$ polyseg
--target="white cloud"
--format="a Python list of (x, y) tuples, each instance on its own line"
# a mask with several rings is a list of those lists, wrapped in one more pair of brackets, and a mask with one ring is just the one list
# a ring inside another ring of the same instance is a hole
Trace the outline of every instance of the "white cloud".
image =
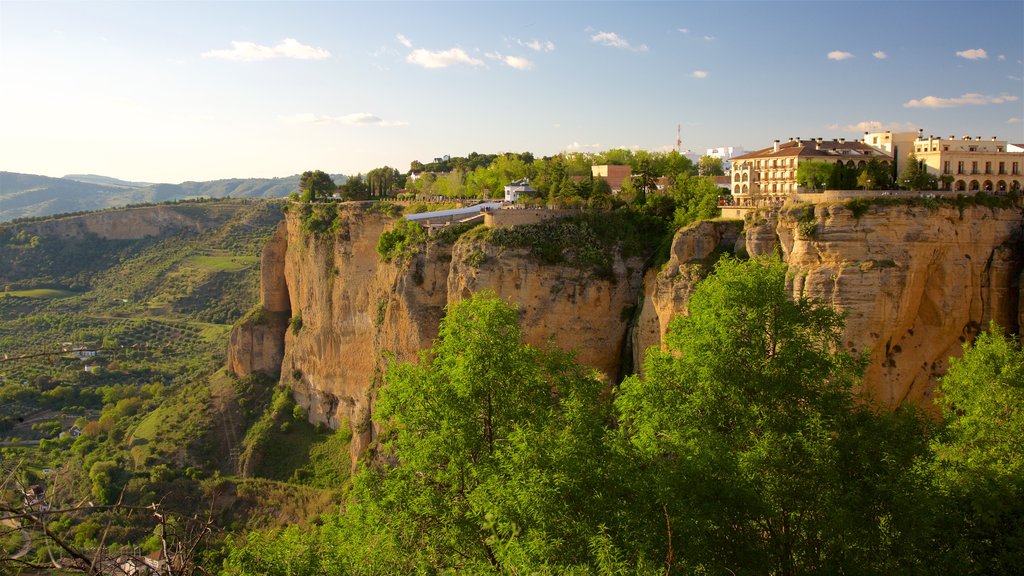
[(1022, 78), (1017, 76), (1012, 75), (1008, 75), (1007, 78), (1011, 80), (1019, 82), (1022, 81)]
[(447, 67), (453, 64), (467, 64), (475, 66), (479, 66), (483, 65), (483, 61), (472, 57), (461, 48), (452, 48), (440, 51), (431, 51), (421, 48), (413, 50), (407, 57), (405, 61), (427, 68), (442, 68)]
[(689, 29), (687, 28), (678, 28), (677, 30), (682, 33), (687, 34), (685, 33), (689, 33)]
[(574, 141), (574, 142), (570, 144), (565, 146), (566, 151), (567, 150), (595, 149), (601, 148), (600, 144), (583, 144)]
[(413, 46), (412, 42), (404, 35), (399, 33), (395, 35), (397, 39), (400, 44), (407, 48), (412, 48)]
[(997, 60), (1001, 61), (1005, 61), (1006, 60), (1006, 56), (1003, 54), (1001, 54), (997, 56)]
[(322, 60), (330, 57), (330, 52), (325, 49), (302, 44), (293, 38), (287, 38), (272, 47), (244, 41), (231, 41), (231, 49), (213, 50), (201, 54), (205, 58), (214, 58), (232, 61), (258, 61), (276, 58), (284, 58), (304, 60)]
[(853, 53), (837, 50), (833, 50), (835, 51), (830, 51), (827, 55), (828, 60), (833, 60), (840, 61), (854, 57)]
[(547, 52), (554, 51), (556, 47), (554, 43), (551, 40), (543, 41), (536, 39), (526, 41), (518, 39), (513, 40), (520, 46), (526, 47), (537, 52)]
[(987, 59), (988, 56), (986, 51), (980, 47), (975, 49), (970, 49), (956, 52), (956, 55), (963, 58), (971, 60), (982, 59)]
[(902, 105), (907, 108), (947, 108), (972, 105), (1002, 104), (1008, 102), (1013, 102), (1018, 100), (1017, 96), (1003, 94), (999, 96), (988, 96), (976, 93), (967, 93), (959, 97), (949, 98), (944, 98), (932, 96), (927, 96), (920, 99), (912, 99)]
[(916, 130), (916, 126), (912, 123), (908, 122), (889, 122), (887, 123), (875, 120), (869, 120), (843, 126), (837, 124), (833, 124), (828, 127), (831, 130), (839, 130), (845, 132), (878, 132), (891, 131), (895, 132), (910, 131)]
[(310, 113), (306, 113), (289, 116), (280, 117), (281, 121), (287, 124), (305, 124), (328, 125), (332, 124), (349, 125), (390, 126), (404, 126), (409, 124), (403, 121), (397, 121), (385, 120), (373, 114), (367, 113), (356, 113), (340, 116), (318, 115)]
[(525, 58), (516, 56), (504, 56), (499, 53), (495, 52), (493, 53), (486, 53), (485, 56), (491, 59), (500, 61), (509, 66), (518, 70), (527, 70), (532, 68), (533, 63), (529, 60)]
[(1022, 119), (1018, 117), (1012, 117), (1007, 120), (1007, 124), (1020, 124), (1022, 123)]
[(879, 50), (872, 53), (873, 56), (877, 59), (878, 59), (882, 60), (887, 59), (887, 54), (883, 51)]
[(632, 50), (635, 51), (647, 51), (648, 47), (645, 45), (634, 46), (614, 32), (606, 32), (602, 31), (591, 36), (591, 41), (597, 43), (607, 46)]
[(708, 72), (703, 70), (697, 70), (692, 73), (693, 78), (703, 79), (708, 77)]
[(715, 39), (715, 37), (710, 35), (707, 35), (703, 36), (704, 40), (709, 41), (711, 41)]

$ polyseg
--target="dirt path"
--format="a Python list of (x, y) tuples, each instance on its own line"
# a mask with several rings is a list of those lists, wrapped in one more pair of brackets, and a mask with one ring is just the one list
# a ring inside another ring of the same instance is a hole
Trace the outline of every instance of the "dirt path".
[(13, 519), (4, 519), (3, 524), (12, 528), (18, 529), (21, 534), (23, 541), (22, 547), (15, 553), (8, 558), (12, 559), (18, 559), (24, 557), (31, 550), (31, 538), (29, 532)]

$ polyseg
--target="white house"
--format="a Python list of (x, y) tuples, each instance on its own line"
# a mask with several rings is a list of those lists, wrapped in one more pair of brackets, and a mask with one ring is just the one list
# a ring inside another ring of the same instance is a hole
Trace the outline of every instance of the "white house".
[(529, 187), (528, 179), (523, 178), (504, 186), (504, 202), (509, 203), (514, 203), (519, 200), (521, 193), (533, 193), (538, 192), (530, 186)]

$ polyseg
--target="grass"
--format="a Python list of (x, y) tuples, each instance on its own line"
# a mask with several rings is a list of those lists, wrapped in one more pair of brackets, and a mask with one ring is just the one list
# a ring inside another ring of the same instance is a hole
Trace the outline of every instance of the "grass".
[(16, 290), (0, 293), (0, 297), (9, 297), (32, 298), (42, 299), (63, 298), (76, 295), (79, 293), (68, 290), (45, 288), (32, 289)]
[(251, 266), (257, 262), (256, 256), (245, 256), (239, 255), (227, 254), (225, 255), (197, 255), (187, 258), (186, 262), (199, 268), (209, 271), (237, 272), (245, 269)]

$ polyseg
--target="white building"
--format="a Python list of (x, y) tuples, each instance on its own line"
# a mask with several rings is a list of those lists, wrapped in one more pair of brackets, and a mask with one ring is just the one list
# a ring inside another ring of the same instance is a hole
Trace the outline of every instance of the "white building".
[(522, 193), (536, 193), (536, 190), (529, 186), (528, 179), (524, 178), (510, 183), (510, 184), (504, 186), (504, 202), (509, 203), (514, 203), (519, 200)]
[(735, 146), (727, 146), (708, 149), (706, 151), (706, 155), (716, 158), (721, 158), (723, 165), (723, 169), (728, 173), (731, 169), (731, 160), (733, 157), (742, 155), (746, 153), (745, 149), (743, 147)]

